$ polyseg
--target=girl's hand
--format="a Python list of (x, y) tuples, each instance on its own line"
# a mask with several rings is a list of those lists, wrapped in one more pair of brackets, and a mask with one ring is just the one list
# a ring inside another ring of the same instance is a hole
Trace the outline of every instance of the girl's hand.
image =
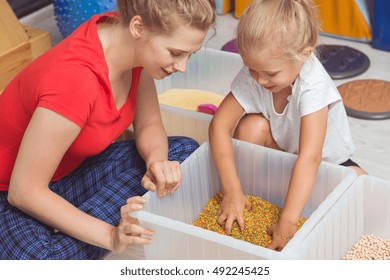
[(141, 181), (141, 183), (145, 189), (153, 191), (157, 191), (159, 197), (165, 196), (166, 194), (175, 192), (178, 188), (182, 178), (180, 163), (177, 161), (170, 161), (166, 160), (168, 161), (155, 162), (150, 165)]
[[(135, 218), (129, 216), (130, 212), (141, 210), (146, 201), (145, 199), (139, 196), (135, 196), (128, 199), (125, 205), (121, 207), (120, 212), (121, 217), (120, 222), (118, 226), (113, 228), (112, 235), (111, 234), (112, 251), (117, 252), (121, 252), (125, 251), (130, 244), (149, 244), (152, 242), (150, 238), (154, 233), (152, 230), (144, 228), (140, 226)], [(143, 237), (143, 235), (147, 237)]]
[(222, 227), (225, 222), (225, 230), (226, 234), (230, 235), (233, 224), (235, 220), (236, 220), (241, 230), (244, 230), (244, 223), (243, 214), (245, 208), (250, 209), (250, 203), (246, 196), (241, 192), (239, 193), (225, 194), (223, 198), (222, 202), (218, 211), (218, 222)]
[(273, 224), (267, 231), (267, 235), (268, 233), (272, 238), (272, 242), (266, 247), (273, 250), (280, 251), (285, 247), (289, 240), (293, 238), (293, 237), (297, 231), (298, 230), (297, 223), (293, 223), (279, 219), (277, 223)]

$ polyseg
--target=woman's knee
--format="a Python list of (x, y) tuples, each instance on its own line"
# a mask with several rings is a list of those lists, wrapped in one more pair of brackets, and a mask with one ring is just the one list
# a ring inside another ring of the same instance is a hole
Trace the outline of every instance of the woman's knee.
[(187, 137), (180, 136), (173, 136), (175, 137), (170, 137), (168, 138), (169, 146), (169, 160), (176, 160), (180, 162), (184, 161), (187, 157), (193, 153), (199, 146), (199, 143), (195, 140), (191, 138)]

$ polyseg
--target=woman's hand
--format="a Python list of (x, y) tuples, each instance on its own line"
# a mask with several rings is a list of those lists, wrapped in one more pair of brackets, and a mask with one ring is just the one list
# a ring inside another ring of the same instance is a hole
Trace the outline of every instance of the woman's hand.
[(135, 218), (129, 216), (130, 212), (141, 210), (146, 201), (145, 199), (139, 196), (135, 196), (128, 199), (125, 205), (121, 207), (120, 212), (121, 217), (120, 222), (118, 226), (113, 228), (111, 239), (112, 247), (112, 251), (117, 252), (122, 252), (126, 250), (129, 245), (134, 244), (149, 244), (152, 242), (150, 238), (154, 233), (152, 230), (144, 228), (140, 226)]
[(225, 194), (223, 198), (222, 202), (218, 211), (218, 222), (222, 227), (225, 222), (225, 230), (226, 234), (230, 235), (233, 224), (235, 220), (236, 220), (241, 230), (245, 229), (244, 228), (244, 221), (243, 214), (245, 208), (250, 209), (250, 203), (246, 196), (242, 192), (238, 193)]
[(267, 235), (268, 233), (272, 238), (272, 242), (266, 247), (273, 250), (280, 251), (284, 248), (289, 241), (289, 240), (293, 238), (298, 229), (297, 223), (293, 223), (279, 219), (277, 223), (273, 224), (267, 231)]
[(141, 183), (145, 189), (153, 191), (157, 191), (159, 197), (165, 196), (166, 194), (175, 192), (178, 188), (182, 178), (180, 163), (177, 161), (170, 161), (166, 160), (168, 161), (155, 162), (150, 165), (141, 181)]

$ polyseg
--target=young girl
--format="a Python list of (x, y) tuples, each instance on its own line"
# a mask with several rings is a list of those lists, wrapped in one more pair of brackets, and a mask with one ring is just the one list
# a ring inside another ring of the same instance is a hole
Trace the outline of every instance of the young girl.
[(244, 228), (243, 211), (251, 206), (242, 191), (234, 162), (231, 135), (234, 130), (233, 137), (267, 147), (293, 153), (298, 155), (291, 176), (287, 197), (279, 220), (267, 231), (272, 237), (271, 249), (281, 250), (297, 231), (297, 222), (309, 196), (317, 175), (319, 165), (322, 160), (348, 166), (355, 169), (360, 174), (366, 173), (350, 159), (354, 151), (347, 117), (340, 95), (328, 74), (313, 52), (317, 39), (319, 29), (314, 4), (309, 0), (255, 0), (240, 19), (237, 30), (237, 47), (245, 65), (240, 71), (232, 83), (230, 92), (224, 100), (214, 116), (209, 129), (209, 135), (212, 154), (222, 185), (224, 196), (219, 213), (218, 222), (225, 227), (226, 232), (230, 235), (232, 223), (236, 220), (242, 230)]
[[(139, 226), (128, 216), (129, 212), (141, 209), (145, 201), (140, 197), (148, 190), (156, 191), (161, 196), (176, 191), (181, 180), (180, 163), (199, 146), (195, 141), (182, 137), (167, 138), (162, 123), (154, 81), (186, 70), (186, 64), (192, 53), (201, 48), (207, 31), (215, 22), (215, 4), (213, 0), (184, 1), (178, 0), (117, 0), (118, 11), (94, 16), (59, 44), (37, 59), (17, 75), (0, 96), (0, 206), (0, 259), (97, 259), (108, 251), (123, 252), (131, 243), (146, 244), (151, 242), (152, 231)], [(131, 124), (134, 128), (135, 141), (114, 142)]]

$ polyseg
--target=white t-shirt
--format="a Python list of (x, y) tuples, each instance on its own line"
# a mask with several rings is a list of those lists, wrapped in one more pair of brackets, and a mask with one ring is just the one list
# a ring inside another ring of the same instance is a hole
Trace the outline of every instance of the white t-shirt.
[(297, 154), (299, 149), (299, 138), (301, 118), (306, 115), (313, 113), (329, 105), (327, 130), (323, 148), (322, 157), (324, 161), (340, 164), (348, 160), (355, 150), (351, 135), (346, 112), (339, 93), (334, 83), (316, 56), (313, 53), (305, 62), (292, 88), (292, 93), (288, 98), (288, 103), (281, 115), (274, 110), (272, 92), (259, 85), (251, 76), (248, 69), (245, 65), (236, 76), (231, 85), (231, 90), (233, 95), (245, 111), (247, 113), (262, 113), (266, 119), (270, 121), (271, 133), (278, 146), (287, 152)]

